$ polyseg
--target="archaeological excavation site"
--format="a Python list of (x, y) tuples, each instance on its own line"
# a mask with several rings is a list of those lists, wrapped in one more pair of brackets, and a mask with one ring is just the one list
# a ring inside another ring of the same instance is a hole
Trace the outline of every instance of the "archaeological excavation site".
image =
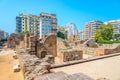
[(15, 53), (14, 58), (16, 55), (19, 61), (20, 70), (22, 70), (23, 74), (25, 80), (69, 80), (94, 80), (94, 79), (82, 73), (76, 73), (71, 75), (63, 72), (62, 71), (58, 72), (55, 72), (51, 69), (62, 67), (86, 62), (104, 58), (112, 56), (114, 56), (114, 53), (116, 53), (120, 52), (120, 46), (119, 44), (109, 45), (111, 44), (107, 45), (99, 44), (95, 43), (93, 39), (82, 41), (78, 40), (72, 41), (74, 42), (69, 42), (60, 38), (56, 37), (56, 35), (55, 34), (51, 34), (47, 35), (42, 39), (38, 39), (37, 36), (38, 35), (27, 34), (23, 36), (23, 35), (12, 34), (8, 39), (8, 44), (11, 46), (7, 46), (11, 48), (15, 51)]

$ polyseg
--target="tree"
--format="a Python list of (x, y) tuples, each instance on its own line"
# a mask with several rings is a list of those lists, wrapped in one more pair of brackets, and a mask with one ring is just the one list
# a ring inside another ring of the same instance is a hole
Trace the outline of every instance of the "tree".
[(113, 39), (118, 40), (120, 39), (120, 34), (114, 34)]
[(63, 39), (65, 39), (65, 35), (61, 32), (60, 31), (57, 33), (57, 37), (59, 37)]
[(103, 24), (99, 26), (101, 27), (95, 32), (95, 41), (106, 40), (111, 40), (113, 37), (113, 29), (114, 31), (113, 25), (109, 24)]
[(114, 31), (113, 25), (109, 24), (105, 25), (106, 24), (102, 25), (101, 24), (102, 33), (101, 33), (104, 40), (108, 40), (112, 39), (113, 35), (113, 29)]
[(21, 34), (26, 34), (30, 32), (26, 30), (25, 30), (21, 32), (23, 33)]
[(94, 35), (95, 37), (94, 38), (96, 42), (103, 40), (101, 33), (101, 30), (97, 30)]

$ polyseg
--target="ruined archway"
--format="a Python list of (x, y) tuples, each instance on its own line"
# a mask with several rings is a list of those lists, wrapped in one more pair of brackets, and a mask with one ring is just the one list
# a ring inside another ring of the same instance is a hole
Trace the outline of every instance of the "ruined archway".
[(41, 58), (46, 58), (44, 57), (48, 54), (47, 53), (46, 51), (42, 51), (41, 54)]
[(57, 56), (57, 39), (56, 35), (52, 34), (49, 35), (48, 34), (45, 38), (44, 37), (42, 41), (47, 51), (48, 53), (49, 51), (49, 54), (56, 56)]

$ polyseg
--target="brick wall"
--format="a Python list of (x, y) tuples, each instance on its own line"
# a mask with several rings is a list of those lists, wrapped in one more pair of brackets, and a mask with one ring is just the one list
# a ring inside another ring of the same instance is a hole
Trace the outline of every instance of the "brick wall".
[(61, 54), (60, 52), (58, 56), (60, 60), (60, 62), (64, 62), (69, 61), (82, 59), (83, 57), (83, 51), (78, 50), (80, 51), (76, 50), (73, 50), (69, 51), (62, 51)]

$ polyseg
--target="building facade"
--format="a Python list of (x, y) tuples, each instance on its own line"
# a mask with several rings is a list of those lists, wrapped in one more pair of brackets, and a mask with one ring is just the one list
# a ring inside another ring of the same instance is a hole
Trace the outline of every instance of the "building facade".
[(85, 39), (93, 38), (92, 39), (94, 38), (94, 33), (95, 35), (96, 30), (98, 30), (100, 25), (104, 23), (102, 21), (94, 20), (96, 21), (92, 21), (85, 24), (84, 32), (85, 34)]
[(4, 38), (4, 31), (2, 30), (0, 30), (0, 39)]
[(43, 13), (41, 13), (40, 16), (40, 39), (44, 37), (46, 35), (52, 33), (56, 34), (57, 32), (57, 18), (55, 14)]
[(8, 32), (4, 32), (4, 38), (7, 39), (9, 37), (9, 33)]
[(76, 36), (78, 36), (78, 31), (75, 24), (73, 23), (68, 23), (67, 25), (66, 23), (66, 27), (67, 37), (68, 39), (72, 38)]
[(79, 32), (78, 30), (78, 36), (79, 40), (84, 40), (84, 30), (80, 30)]
[(114, 29), (114, 34), (120, 34), (120, 20), (110, 20), (112, 21), (105, 22), (105, 24), (109, 23), (113, 25)]
[(16, 33), (20, 34), (21, 33), (24, 31), (27, 31), (32, 34), (39, 34), (39, 16), (28, 14), (18, 14), (20, 15), (16, 17)]
[(9, 36), (8, 32), (6, 32), (2, 30), (0, 30), (0, 39), (7, 39)]

